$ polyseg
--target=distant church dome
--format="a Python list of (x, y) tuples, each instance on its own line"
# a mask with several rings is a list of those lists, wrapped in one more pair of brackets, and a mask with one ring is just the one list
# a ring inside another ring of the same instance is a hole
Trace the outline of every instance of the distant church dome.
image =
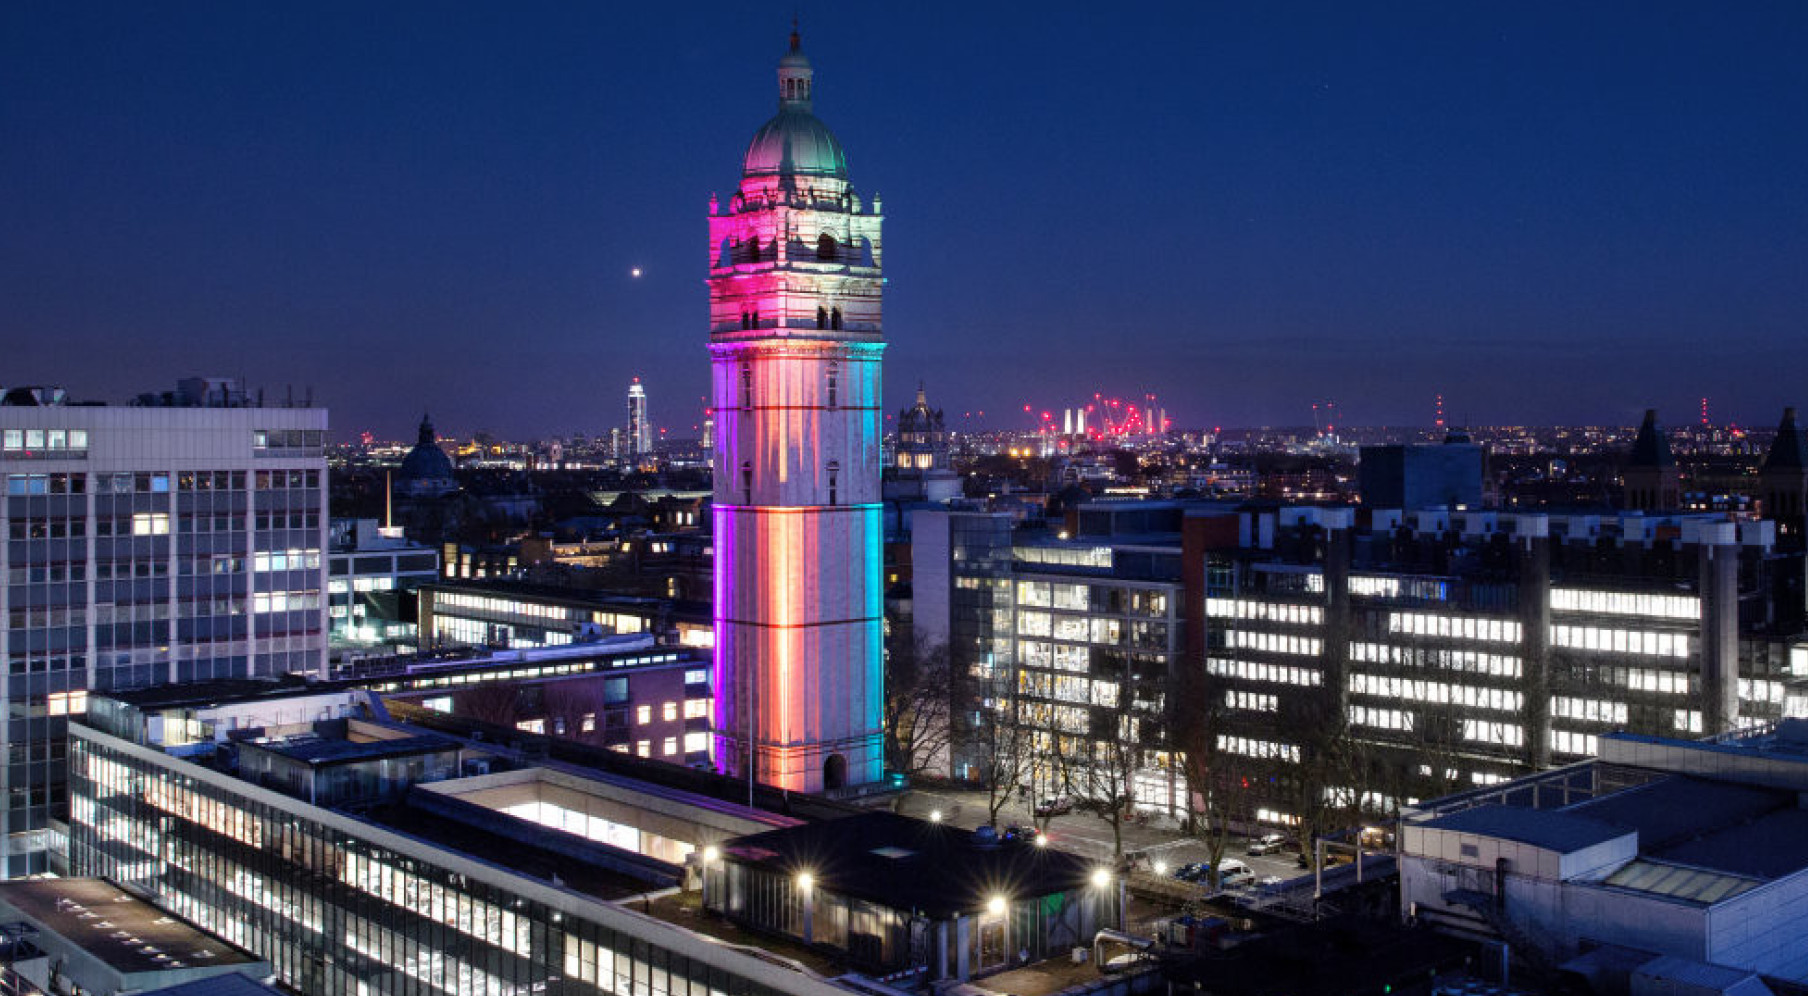
[(812, 113), (813, 70), (807, 57), (800, 51), (798, 34), (793, 31), (790, 50), (779, 65), (780, 111), (755, 133), (744, 158), (742, 175), (749, 177), (784, 175), (820, 176), (846, 180), (848, 176), (846, 155), (839, 141), (824, 123)]
[(424, 415), (419, 430), (417, 443), (403, 459), (398, 475), (397, 487), (405, 493), (416, 495), (434, 495), (447, 493), (457, 489), (452, 461), (437, 444), (435, 432), (429, 417)]

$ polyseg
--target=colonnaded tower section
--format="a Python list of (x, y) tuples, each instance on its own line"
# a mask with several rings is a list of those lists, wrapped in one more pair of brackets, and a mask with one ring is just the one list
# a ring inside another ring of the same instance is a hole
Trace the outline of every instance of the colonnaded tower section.
[(714, 554), (718, 764), (731, 771), (785, 789), (815, 793), (883, 778), (882, 520), (880, 499), (881, 447), (882, 258), (879, 201), (864, 202), (849, 186), (845, 153), (832, 132), (813, 114), (813, 72), (795, 33), (778, 70), (779, 112), (756, 132), (746, 152), (739, 188), (726, 205), (710, 200), (709, 274), (713, 400), (718, 426), (714, 450)]

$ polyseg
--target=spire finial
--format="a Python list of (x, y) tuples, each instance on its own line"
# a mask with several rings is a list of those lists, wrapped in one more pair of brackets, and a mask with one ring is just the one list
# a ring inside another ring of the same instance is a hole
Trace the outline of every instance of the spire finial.
[(799, 20), (798, 16), (794, 14), (793, 23), (793, 29), (790, 35), (790, 51), (794, 53), (799, 52), (801, 47), (801, 41), (799, 29)]

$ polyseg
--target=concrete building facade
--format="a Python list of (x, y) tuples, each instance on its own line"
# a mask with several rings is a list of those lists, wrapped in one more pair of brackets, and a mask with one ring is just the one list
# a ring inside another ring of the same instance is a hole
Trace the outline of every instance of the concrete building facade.
[(88, 691), (323, 670), (327, 647), (325, 410), (255, 407), (238, 391), (203, 391), (196, 388), (158, 397), (153, 404), (114, 406), (66, 404), (60, 391), (14, 389), (0, 407), (0, 472), (6, 490), (0, 516), (8, 535), (0, 556), (7, 583), (0, 595), (7, 616), (6, 765), (0, 766), (7, 875), (47, 872), (50, 837), (66, 813), (64, 747), (67, 718), (84, 713)]

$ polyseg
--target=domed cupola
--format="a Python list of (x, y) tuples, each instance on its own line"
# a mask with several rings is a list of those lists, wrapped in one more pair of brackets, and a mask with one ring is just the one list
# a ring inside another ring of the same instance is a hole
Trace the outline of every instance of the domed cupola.
[(750, 143), (743, 162), (743, 177), (794, 176), (818, 176), (847, 180), (846, 156), (837, 138), (813, 113), (813, 72), (809, 59), (801, 52), (799, 35), (794, 29), (790, 39), (790, 49), (779, 63), (779, 112), (758, 130)]
[(413, 497), (435, 497), (455, 491), (458, 487), (451, 459), (437, 444), (435, 431), (429, 417), (424, 415), (420, 425), (417, 443), (403, 459), (396, 481), (397, 488), (402, 494)]

